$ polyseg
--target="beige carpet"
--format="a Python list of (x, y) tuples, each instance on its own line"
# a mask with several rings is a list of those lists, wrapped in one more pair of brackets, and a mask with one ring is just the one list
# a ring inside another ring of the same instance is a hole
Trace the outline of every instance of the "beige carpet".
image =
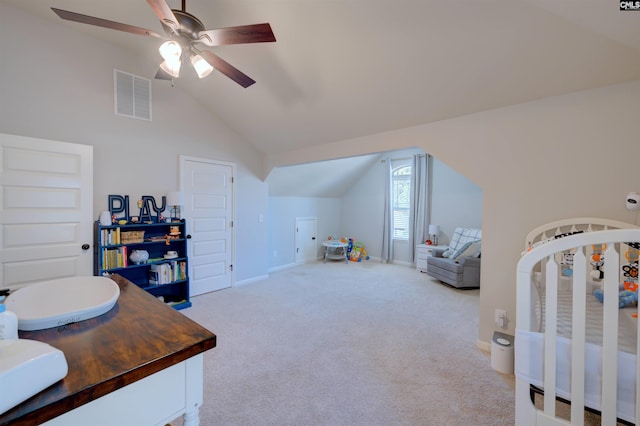
[(500, 374), (491, 368), (489, 355), (476, 348), (478, 333), (478, 290), (463, 291), (444, 286), (412, 268), (368, 261), (347, 264), (336, 262), (308, 264), (270, 274), (269, 279), (192, 298), (194, 307), (180, 311), (217, 334), (217, 347), (205, 354), (204, 405), (200, 412), (202, 425), (509, 425), (514, 423), (514, 376)]

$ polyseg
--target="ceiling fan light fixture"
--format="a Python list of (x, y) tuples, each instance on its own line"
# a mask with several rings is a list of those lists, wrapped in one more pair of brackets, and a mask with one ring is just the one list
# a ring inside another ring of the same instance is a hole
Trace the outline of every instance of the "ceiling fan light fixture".
[(166, 37), (148, 29), (106, 19), (51, 7), (52, 11), (62, 19), (69, 21), (142, 36), (154, 37), (160, 39), (159, 52), (163, 58), (163, 62), (157, 71), (155, 78), (163, 80), (172, 80), (178, 77), (182, 62), (189, 58), (199, 78), (203, 78), (209, 75), (213, 68), (245, 88), (250, 86), (256, 82), (244, 73), (209, 50), (203, 51), (196, 50), (195, 45), (202, 43), (210, 47), (229, 45), (254, 43), (275, 42), (276, 39), (269, 23), (245, 25), (214, 29), (206, 29), (203, 23), (196, 17), (186, 11), (186, 0), (182, 0), (182, 10), (172, 9), (167, 5), (168, 0), (146, 0), (159, 20), (166, 34)]
[(174, 61), (178, 61), (182, 53), (182, 49), (179, 43), (172, 40), (164, 42), (160, 47), (159, 51), (161, 55), (164, 60), (169, 62)]
[(191, 55), (191, 62), (199, 78), (203, 78), (209, 75), (213, 71), (213, 67), (205, 60), (199, 54)]
[(180, 60), (176, 60), (172, 61), (165, 60), (165, 61), (161, 63), (160, 67), (161, 69), (172, 77), (177, 78), (179, 77), (180, 70), (181, 66), (181, 62)]

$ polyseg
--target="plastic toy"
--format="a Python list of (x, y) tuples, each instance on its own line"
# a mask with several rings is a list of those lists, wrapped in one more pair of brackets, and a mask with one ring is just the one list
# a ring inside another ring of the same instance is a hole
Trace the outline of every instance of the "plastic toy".
[(364, 246), (364, 243), (360, 242), (357, 242), (353, 244), (352, 252), (351, 250), (349, 258), (352, 261), (356, 262), (360, 262), (364, 259), (369, 261), (369, 257)]
[(589, 262), (595, 269), (590, 272), (590, 277), (595, 280), (600, 281), (604, 276), (604, 272), (602, 268), (604, 264), (604, 256), (603, 252), (606, 250), (607, 246), (606, 244), (593, 244), (592, 247), (593, 253), (590, 258)]
[(571, 277), (573, 274), (573, 262), (574, 252), (570, 251), (569, 251), (562, 253), (561, 269), (563, 277), (564, 276)]
[(626, 278), (634, 281), (638, 280), (638, 262), (640, 255), (640, 253), (636, 247), (634, 247), (633, 243), (627, 243), (630, 247), (625, 254), (625, 258), (629, 263), (622, 266), (623, 274)]
[(361, 257), (364, 257), (365, 260), (369, 260), (370, 257), (369, 256), (364, 246), (362, 248)]

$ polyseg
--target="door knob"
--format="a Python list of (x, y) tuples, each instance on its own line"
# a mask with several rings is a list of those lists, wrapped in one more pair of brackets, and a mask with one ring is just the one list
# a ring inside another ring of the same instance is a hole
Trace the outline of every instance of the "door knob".
[(82, 250), (88, 250), (90, 247), (90, 245), (86, 243), (81, 246)]
[(193, 237), (189, 234), (187, 234), (186, 237), (186, 239), (190, 239)]

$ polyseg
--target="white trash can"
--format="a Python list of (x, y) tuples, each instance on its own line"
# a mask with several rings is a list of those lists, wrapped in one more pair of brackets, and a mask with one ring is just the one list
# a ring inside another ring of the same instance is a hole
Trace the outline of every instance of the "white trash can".
[(493, 334), (491, 345), (491, 364), (492, 368), (504, 374), (514, 374), (514, 337), (497, 331)]

